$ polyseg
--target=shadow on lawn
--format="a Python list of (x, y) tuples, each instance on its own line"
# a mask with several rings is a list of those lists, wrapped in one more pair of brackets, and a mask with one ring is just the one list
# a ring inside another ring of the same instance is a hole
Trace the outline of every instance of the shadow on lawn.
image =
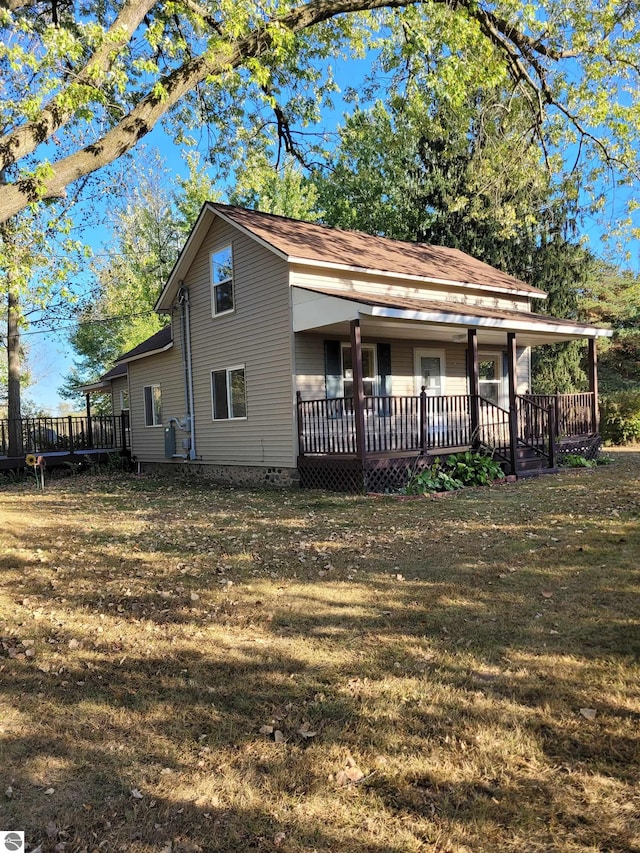
[[(635, 561), (640, 539), (634, 523), (621, 521), (624, 543), (596, 529), (559, 546), (527, 522), (509, 523), (517, 548), (497, 529), (483, 551), (484, 518), (473, 522), (470, 534), (451, 543), (457, 519), (445, 509), (435, 530), (423, 512), (418, 525), (406, 506), (399, 508), (396, 534), (384, 526), (391, 509), (352, 502), (371, 526), (365, 561), (360, 537), (335, 538), (336, 524), (321, 513), (335, 510), (308, 499), (304, 524), (294, 513), (268, 525), (272, 543), (260, 562), (238, 560), (252, 550), (252, 536), (268, 524), (268, 504), (253, 496), (254, 521), (238, 520), (223, 534), (209, 534), (208, 555), (181, 575), (175, 563), (207, 521), (190, 521), (188, 532), (159, 529), (154, 553), (131, 551), (153, 538), (149, 530), (136, 539), (99, 525), (91, 533), (69, 523), (48, 532), (50, 539), (84, 540), (82, 559), (69, 562), (11, 554), (4, 571), (14, 575), (14, 638), (36, 635), (52, 649), (50, 672), (39, 670), (39, 659), (0, 660), (5, 701), (20, 717), (4, 731), (3, 757), (15, 796), (3, 804), (3, 815), (45, 853), (66, 842), (65, 853), (94, 849), (150, 853), (191, 851), (318, 850), (345, 853), (404, 853), (408, 850), (484, 850), (483, 831), (505, 849), (553, 849), (564, 841), (622, 853), (634, 850), (631, 823), (587, 805), (584, 778), (605, 777), (607, 786), (633, 786), (640, 762), (639, 716), (612, 697), (598, 697), (598, 727), (588, 727), (578, 710), (593, 702), (593, 684), (603, 681), (603, 669), (625, 664), (638, 650)], [(365, 780), (341, 787), (327, 776), (341, 769), (349, 752), (364, 766)], [(475, 755), (490, 731), (497, 747), (485, 746), (481, 773), (466, 781), (452, 778)], [(514, 728), (524, 731), (527, 748), (508, 765), (497, 744), (510, 744)], [(617, 566), (615, 588), (602, 568), (613, 546), (629, 554), (628, 565)], [(451, 765), (426, 772), (415, 767), (430, 753), (448, 755)], [(228, 561), (235, 587), (223, 588), (217, 572), (219, 556)], [(111, 632), (108, 640), (72, 627), (93, 620)], [(259, 729), (269, 721), (282, 730), (286, 743), (276, 744)], [(150, 649), (157, 629), (166, 645), (165, 655), (144, 649), (147, 626)], [(148, 526), (165, 511), (146, 507), (135, 517)], [(369, 816), (393, 829), (382, 841)], [(310, 739), (299, 733), (303, 723), (319, 733)], [(300, 538), (321, 543), (301, 550)], [(226, 630), (226, 646), (213, 645)], [(120, 623), (125, 640), (114, 641)], [(218, 523), (231, 516), (223, 506)], [(104, 556), (105, 541), (115, 554)]]

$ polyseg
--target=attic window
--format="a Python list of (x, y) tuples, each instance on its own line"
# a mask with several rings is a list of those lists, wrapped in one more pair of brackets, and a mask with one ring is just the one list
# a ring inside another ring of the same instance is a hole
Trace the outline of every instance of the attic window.
[(228, 245), (212, 254), (211, 259), (212, 291), (212, 316), (217, 316), (234, 310), (233, 263), (232, 245)]

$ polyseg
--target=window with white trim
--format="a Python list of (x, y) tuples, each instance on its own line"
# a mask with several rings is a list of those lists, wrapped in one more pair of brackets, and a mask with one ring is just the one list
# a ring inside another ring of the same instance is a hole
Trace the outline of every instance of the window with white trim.
[(147, 427), (162, 426), (161, 388), (160, 385), (150, 385), (144, 387), (144, 400), (145, 424)]
[[(363, 390), (365, 396), (374, 396), (376, 387), (376, 379), (375, 350), (372, 345), (361, 345), (362, 358)], [(343, 390), (343, 396), (346, 398), (354, 396), (353, 374), (352, 353), (350, 344), (342, 344), (341, 348), (342, 360)]]
[(129, 391), (125, 389), (120, 389), (120, 411), (129, 411), (130, 406), (129, 405)]
[(212, 400), (212, 416), (214, 420), (243, 419), (247, 417), (245, 367), (242, 365), (211, 372)]
[(212, 316), (217, 316), (234, 311), (233, 255), (232, 245), (222, 248), (211, 255), (211, 284)]
[(480, 396), (497, 405), (501, 404), (503, 380), (502, 363), (502, 353), (480, 353), (478, 369), (479, 373), (479, 390)]

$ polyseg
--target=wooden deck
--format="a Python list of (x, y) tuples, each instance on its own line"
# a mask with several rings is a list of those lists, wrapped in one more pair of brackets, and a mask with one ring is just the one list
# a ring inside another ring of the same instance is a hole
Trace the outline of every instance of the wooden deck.
[[(90, 417), (71, 416), (54, 418), (25, 418), (14, 424), (0, 419), (0, 470), (20, 469), (25, 467), (27, 454), (32, 454), (45, 457), (48, 468), (67, 463), (85, 464), (91, 461), (103, 461), (114, 455), (128, 456), (130, 452), (129, 423), (127, 413), (119, 415), (94, 415)], [(10, 454), (10, 433), (12, 427), (17, 434), (20, 453)]]
[(408, 397), (365, 397), (362, 415), (362, 436), (358, 436), (358, 420), (353, 398), (303, 400), (298, 396), (299, 468), (303, 485), (352, 491), (355, 483), (369, 490), (372, 484), (392, 488), (406, 476), (408, 471), (427, 466), (435, 455), (444, 455), (470, 448), (483, 448), (503, 463), (505, 471), (522, 476), (544, 470), (556, 470), (558, 449), (567, 441), (578, 440), (586, 447), (591, 447), (598, 431), (594, 394), (518, 395), (512, 410), (506, 410), (477, 395), (464, 395), (429, 397), (424, 393)]

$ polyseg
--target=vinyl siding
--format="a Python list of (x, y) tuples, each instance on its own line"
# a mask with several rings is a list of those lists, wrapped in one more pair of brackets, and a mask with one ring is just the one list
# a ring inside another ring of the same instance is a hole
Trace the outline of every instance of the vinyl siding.
[(122, 412), (121, 404), (121, 392), (126, 391), (128, 387), (128, 379), (126, 375), (112, 380), (111, 387), (112, 410), (113, 414), (118, 415)]
[(323, 273), (299, 266), (294, 266), (291, 271), (291, 284), (300, 287), (317, 287), (328, 290), (361, 292), (371, 294), (428, 299), (489, 307), (525, 311), (530, 312), (530, 303), (527, 297), (499, 293), (493, 294), (487, 291), (451, 285), (428, 284), (377, 277), (373, 276), (327, 272)]
[[(415, 349), (431, 349), (444, 351), (446, 379), (444, 392), (448, 395), (467, 394), (468, 388), (465, 345), (444, 343), (440, 341), (416, 340), (389, 341), (385, 339), (370, 339), (363, 335), (362, 344), (389, 343), (391, 347), (392, 393), (397, 396), (411, 396), (417, 392), (415, 378)], [(296, 367), (297, 371), (296, 390), (301, 392), (302, 399), (316, 399), (325, 397), (324, 341), (330, 336), (305, 333), (296, 335), (295, 344)], [(529, 348), (519, 348), (517, 366), (518, 380), (518, 393), (524, 393), (529, 387)], [(482, 347), (480, 352), (505, 352), (506, 343), (505, 348), (495, 347)], [(348, 343), (348, 339), (332, 336), (332, 340)]]
[[(197, 458), (204, 463), (257, 466), (296, 467), (296, 448), (290, 319), (290, 298), (287, 264), (222, 221), (215, 219), (198, 251), (184, 281), (190, 292), (192, 356)], [(245, 367), (247, 419), (214, 420), (212, 414), (211, 372), (241, 365)], [(230, 243), (233, 248), (234, 282), (234, 312), (212, 318), (210, 279), (210, 255)], [(179, 321), (176, 315), (174, 340), (179, 351)]]
[[(156, 462), (165, 461), (164, 446), (164, 426), (168, 425), (171, 417), (184, 417), (185, 404), (181, 348), (174, 344), (168, 351), (129, 362), (130, 414), (131, 448), (132, 456), (143, 462)], [(160, 385), (162, 400), (162, 426), (149, 427), (145, 425), (144, 387), (150, 385)], [(179, 448), (184, 435), (177, 431), (176, 442)]]

